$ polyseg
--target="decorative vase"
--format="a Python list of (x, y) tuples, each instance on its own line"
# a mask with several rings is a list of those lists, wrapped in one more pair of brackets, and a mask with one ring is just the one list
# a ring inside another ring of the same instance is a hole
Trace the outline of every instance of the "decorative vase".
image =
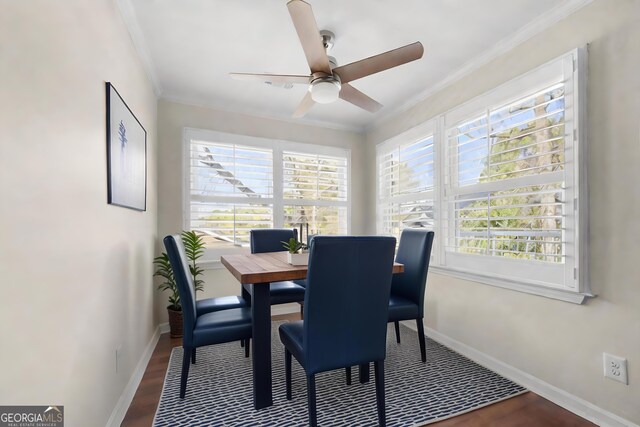
[(309, 252), (296, 253), (294, 254), (287, 252), (287, 262), (290, 264), (295, 266), (299, 266), (308, 265)]
[(169, 306), (167, 308), (169, 320), (170, 332), (170, 338), (179, 338), (183, 336), (183, 314), (181, 310), (175, 310)]

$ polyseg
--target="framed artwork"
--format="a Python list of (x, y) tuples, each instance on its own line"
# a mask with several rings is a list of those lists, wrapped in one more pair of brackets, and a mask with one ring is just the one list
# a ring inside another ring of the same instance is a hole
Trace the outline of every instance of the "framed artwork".
[(107, 147), (108, 195), (108, 203), (140, 211), (146, 211), (146, 131), (111, 83), (106, 81), (106, 113)]

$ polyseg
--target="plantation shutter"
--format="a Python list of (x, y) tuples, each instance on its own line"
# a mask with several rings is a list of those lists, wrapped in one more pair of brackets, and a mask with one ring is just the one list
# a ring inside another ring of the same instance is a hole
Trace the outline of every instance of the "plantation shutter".
[(586, 107), (586, 50), (576, 49), (498, 86), (384, 142), (377, 146), (377, 233), (399, 236), (404, 227), (426, 227), (436, 232), (430, 266), (437, 272), (472, 281), (582, 304), (590, 295), (588, 259), (588, 221), (581, 212), (588, 212), (585, 111)]
[(565, 107), (564, 84), (558, 83), (506, 105), (491, 109), (448, 130), (448, 141), (450, 149), (449, 175), (455, 184), (447, 201), (452, 234), (446, 249), (454, 252), (558, 263), (563, 263), (565, 258), (563, 235), (566, 199), (563, 187), (565, 163)]
[(378, 198), (379, 232), (383, 234), (392, 235), (398, 238), (403, 228), (427, 228), (431, 230), (434, 228), (434, 180), (435, 176), (434, 141), (433, 135), (418, 141), (406, 144), (402, 144), (387, 150), (383, 149), (378, 152)]
[(271, 149), (258, 148), (232, 144), (192, 140), (189, 153), (190, 171), (189, 195), (190, 199), (189, 225), (190, 229), (205, 233), (207, 246), (214, 246), (225, 243), (232, 243), (236, 245), (247, 245), (249, 241), (249, 231), (254, 228), (273, 228), (273, 155)]
[(342, 157), (313, 154), (290, 151), (283, 151), (283, 187), (284, 227), (296, 227), (300, 224), (308, 224), (312, 234), (346, 234), (348, 221), (347, 215), (348, 199), (348, 160), (346, 156)]

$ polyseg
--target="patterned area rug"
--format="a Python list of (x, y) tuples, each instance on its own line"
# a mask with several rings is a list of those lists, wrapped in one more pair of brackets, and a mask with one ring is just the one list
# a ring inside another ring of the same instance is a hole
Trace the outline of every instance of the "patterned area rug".
[[(185, 400), (178, 398), (182, 355), (182, 347), (175, 347), (172, 352), (160, 402), (155, 417), (154, 426), (307, 426), (307, 406), (306, 381), (303, 369), (293, 359), (293, 400), (287, 401), (285, 397), (284, 364), (284, 349), (276, 332), (280, 322), (272, 322), (273, 406), (257, 411), (252, 408), (252, 370), (250, 358), (244, 358), (244, 351), (237, 342), (206, 347), (197, 349), (197, 365), (191, 365)], [(396, 345), (393, 324), (389, 324), (385, 370), (387, 426), (418, 426), (449, 418), (524, 393), (524, 388), (475, 363), (455, 352), (427, 338), (427, 364), (421, 363), (417, 333), (401, 325), (401, 345)], [(345, 384), (344, 369), (316, 375), (318, 424), (324, 426), (377, 426), (377, 417), (372, 365), (370, 382), (365, 384), (358, 383), (357, 367), (352, 370), (353, 380), (351, 387)]]

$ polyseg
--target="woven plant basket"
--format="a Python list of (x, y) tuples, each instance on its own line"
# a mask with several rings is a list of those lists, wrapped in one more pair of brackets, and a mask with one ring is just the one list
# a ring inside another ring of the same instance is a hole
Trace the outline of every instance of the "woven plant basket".
[(173, 309), (169, 306), (167, 308), (169, 320), (170, 332), (170, 338), (178, 338), (183, 336), (183, 315), (182, 311), (178, 311)]

